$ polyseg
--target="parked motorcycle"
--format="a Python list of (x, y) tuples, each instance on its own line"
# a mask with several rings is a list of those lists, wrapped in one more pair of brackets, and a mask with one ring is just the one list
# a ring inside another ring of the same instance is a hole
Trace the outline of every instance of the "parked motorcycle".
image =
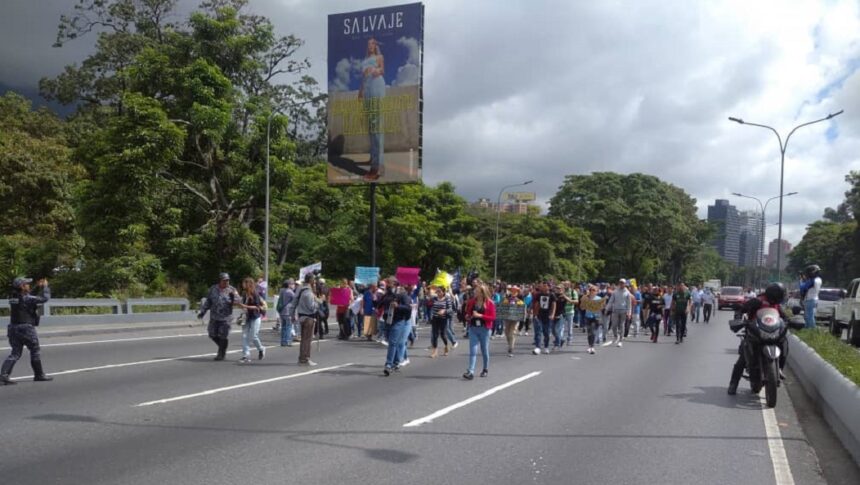
[(766, 403), (768, 407), (775, 407), (777, 399), (777, 389), (780, 385), (779, 360), (781, 353), (781, 346), (786, 337), (788, 327), (775, 308), (764, 308), (757, 311), (755, 319), (738, 319), (730, 321), (730, 329), (737, 334), (742, 340), (740, 351), (744, 357), (747, 376), (752, 392), (757, 395), (764, 386), (766, 397)]

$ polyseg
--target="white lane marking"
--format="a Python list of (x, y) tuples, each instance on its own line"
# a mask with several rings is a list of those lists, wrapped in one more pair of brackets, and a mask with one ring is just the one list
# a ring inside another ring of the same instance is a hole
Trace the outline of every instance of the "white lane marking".
[(541, 374), (541, 371), (536, 371), (526, 375), (490, 389), (480, 394), (442, 409), (427, 416), (409, 422), (403, 425), (403, 427), (416, 427), (426, 423), (430, 423), (435, 419), (443, 416), (457, 409), (490, 396), (495, 393)]
[(316, 369), (310, 371), (267, 379), (214, 389), (186, 395), (146, 402), (138, 404), (134, 407), (143, 407), (199, 397), (242, 388), (264, 384), (315, 374), (354, 365), (353, 363), (346, 363), (346, 364)]
[[(116, 339), (98, 340), (94, 341), (76, 342), (40, 344), (40, 348), (51, 347), (72, 346), (89, 345), (93, 344), (112, 343), (130, 342), (165, 339), (206, 336), (208, 333), (199, 333), (195, 334), (185, 334), (161, 336), (139, 337), (134, 338)], [(0, 350), (11, 350), (11, 347), (0, 347)], [(242, 330), (230, 332), (233, 333), (241, 333)]]
[(767, 407), (763, 397), (762, 399), (762, 408), (766, 435), (775, 477), (775, 481), (776, 485), (795, 485), (785, 450), (774, 409)]
[[(50, 376), (56, 376), (81, 373), (102, 370), (119, 368), (168, 362), (186, 359), (195, 358), (211, 357), (217, 355), (214, 352), (205, 354), (189, 355), (177, 357), (152, 359), (143, 361), (113, 364), (91, 367), (61, 371), (46, 374)], [(20, 380), (33, 379), (33, 375), (15, 377), (10, 380)], [(229, 354), (240, 353), (242, 349), (237, 349), (226, 352)], [(275, 348), (278, 346), (264, 346), (265, 349)], [(325, 339), (320, 342), (327, 342)]]

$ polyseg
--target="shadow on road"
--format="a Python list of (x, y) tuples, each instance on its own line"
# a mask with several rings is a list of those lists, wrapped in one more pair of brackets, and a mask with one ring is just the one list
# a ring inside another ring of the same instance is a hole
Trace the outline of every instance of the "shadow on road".
[(676, 399), (682, 399), (692, 403), (710, 405), (734, 409), (744, 409), (761, 411), (761, 402), (759, 396), (751, 393), (748, 388), (744, 389), (743, 383), (738, 389), (737, 395), (731, 396), (727, 394), (727, 387), (717, 387), (711, 386), (707, 387), (697, 386), (698, 392), (671, 394), (664, 394), (664, 397), (668, 397)]

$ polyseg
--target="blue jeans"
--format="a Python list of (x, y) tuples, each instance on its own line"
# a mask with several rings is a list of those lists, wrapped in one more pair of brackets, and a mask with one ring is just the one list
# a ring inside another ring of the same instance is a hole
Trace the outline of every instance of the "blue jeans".
[(401, 320), (393, 323), (388, 330), (388, 347), (385, 365), (386, 368), (391, 368), (405, 360), (405, 354), (406, 342), (410, 327), (408, 320)]
[(571, 343), (573, 330), (575, 318), (575, 313), (571, 313), (569, 314), (565, 314), (564, 319), (564, 333), (563, 337), (567, 344)]
[(243, 357), (250, 357), (250, 342), (252, 341), (258, 351), (263, 351), (263, 347), (258, 334), (261, 326), (261, 318), (258, 318), (248, 321), (242, 329), (242, 347)]
[(804, 300), (804, 310), (805, 328), (816, 328), (815, 316), (818, 300)]
[(564, 335), (564, 327), (565, 321), (564, 317), (557, 317), (552, 323), (552, 328), (551, 328), (553, 339), (553, 345), (556, 347), (561, 347)]
[(470, 346), (469, 359), (468, 373), (474, 373), (476, 364), (478, 347), (480, 346), (483, 362), (483, 369), (489, 369), (489, 338), (490, 330), (484, 326), (469, 326), (469, 333)]
[(534, 344), (536, 348), (548, 348), (551, 330), (551, 322), (543, 320), (539, 317), (534, 317)]
[(451, 317), (448, 317), (446, 330), (447, 336), (449, 342), (453, 347), (453, 344), (457, 342), (456, 341), (455, 334), (452, 327), (452, 321), (453, 321)]
[(378, 325), (377, 334), (377, 339), (387, 340), (388, 336), (388, 329), (386, 323), (384, 315), (383, 317), (377, 319), (377, 327)]
[(280, 316), (281, 330), (281, 346), (292, 346), (292, 343), (295, 333), (293, 325), (291, 321), (288, 317)]

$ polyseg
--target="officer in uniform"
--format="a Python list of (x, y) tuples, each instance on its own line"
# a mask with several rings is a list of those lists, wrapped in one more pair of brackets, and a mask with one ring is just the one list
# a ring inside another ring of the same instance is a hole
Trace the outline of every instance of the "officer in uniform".
[(202, 319), (207, 311), (211, 311), (208, 327), (208, 336), (217, 344), (218, 350), (214, 361), (221, 361), (225, 359), (232, 319), (233, 307), (239, 305), (241, 301), (239, 294), (229, 283), (230, 275), (222, 272), (219, 276), (219, 283), (211, 287), (197, 317)]
[(37, 333), (35, 328), (39, 323), (39, 317), (37, 311), (38, 305), (43, 304), (50, 299), (50, 290), (46, 279), (39, 280), (37, 284), (41, 291), (39, 295), (30, 295), (32, 279), (19, 277), (13, 281), (13, 296), (9, 299), (10, 307), (10, 323), (7, 330), (8, 339), (12, 350), (10, 355), (4, 362), (0, 371), (0, 382), (4, 385), (17, 384), (9, 378), (15, 363), (22, 357), (23, 348), (26, 346), (30, 352), (31, 364), (34, 374), (34, 381), (50, 381), (54, 379), (45, 375), (40, 357), (40, 347)]

